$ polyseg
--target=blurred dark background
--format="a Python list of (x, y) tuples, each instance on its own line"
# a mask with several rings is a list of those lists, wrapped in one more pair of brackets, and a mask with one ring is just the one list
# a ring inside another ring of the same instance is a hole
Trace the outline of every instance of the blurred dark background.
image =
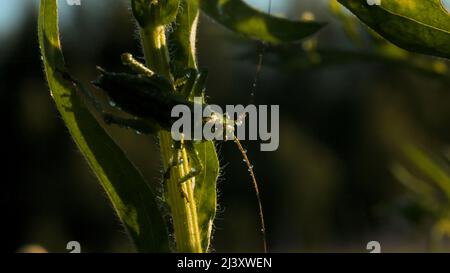
[[(450, 149), (450, 95), (447, 63), (442, 60), (406, 53), (375, 37), (343, 10), (340, 19), (330, 11), (328, 1), (306, 0), (275, 0), (272, 12), (295, 19), (312, 17), (329, 23), (320, 33), (307, 42), (286, 46), (267, 48), (254, 100), (254, 104), (280, 104), (280, 148), (274, 152), (259, 152), (259, 143), (244, 141), (259, 179), (267, 221), (269, 245), (274, 252), (366, 252), (366, 243), (373, 240), (381, 242), (382, 251), (449, 251), (449, 197), (448, 193)], [(71, 240), (80, 241), (83, 252), (134, 252), (105, 194), (71, 139), (51, 100), (43, 74), (37, 41), (37, 1), (1, 0), (0, 5), (0, 92), (4, 158), (0, 206), (3, 210), (1, 224), (3, 231), (2, 251), (14, 252), (30, 244), (39, 245), (51, 252), (66, 252), (66, 243)], [(95, 78), (95, 64), (112, 70), (120, 69), (120, 53), (129, 52), (140, 55), (136, 31), (126, 1), (81, 0), (82, 6), (70, 6), (60, 0), (62, 43), (67, 63), (73, 75), (86, 83)], [(209, 69), (208, 95), (210, 102), (221, 104), (246, 104), (252, 102), (251, 94), (261, 42), (244, 39), (229, 32), (207, 18), (201, 17), (198, 48), (200, 66)], [(233, 143), (220, 144), (220, 154), (223, 170), (219, 185), (219, 212), (215, 224), (213, 247), (218, 252), (240, 252), (261, 251), (261, 240), (256, 201), (245, 164)], [(158, 183), (160, 162), (155, 139), (114, 127), (106, 127), (152, 183)], [(353, 41), (345, 27), (349, 21), (356, 27), (360, 43)], [(267, 0), (248, 1), (264, 11)]]

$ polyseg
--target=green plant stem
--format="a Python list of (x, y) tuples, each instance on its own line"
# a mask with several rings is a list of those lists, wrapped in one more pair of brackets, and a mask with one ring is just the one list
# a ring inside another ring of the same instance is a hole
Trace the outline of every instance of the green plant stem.
[(159, 74), (164, 76), (170, 80), (173, 80), (170, 70), (169, 59), (169, 55), (166, 42), (165, 30), (165, 26), (157, 26), (155, 27), (152, 26), (144, 28), (140, 28), (141, 41), (143, 49), (147, 67), (153, 70)]
[[(176, 243), (176, 248), (178, 252), (202, 252), (196, 205), (193, 192), (194, 178), (181, 184), (179, 182), (181, 177), (190, 171), (191, 169), (186, 153), (183, 148), (181, 154), (184, 163), (180, 166), (172, 168), (170, 178), (166, 181), (167, 185), (166, 189), (167, 191), (166, 197), (170, 207), (171, 211)], [(140, 32), (146, 63), (149, 68), (159, 74), (164, 76), (169, 79), (173, 80), (170, 70), (168, 49), (166, 43), (165, 30), (165, 26), (150, 26), (152, 27), (141, 28)], [(163, 164), (165, 170), (169, 167), (173, 152), (173, 142), (170, 132), (162, 131), (159, 134), (160, 148)], [(180, 157), (177, 155), (176, 160)]]

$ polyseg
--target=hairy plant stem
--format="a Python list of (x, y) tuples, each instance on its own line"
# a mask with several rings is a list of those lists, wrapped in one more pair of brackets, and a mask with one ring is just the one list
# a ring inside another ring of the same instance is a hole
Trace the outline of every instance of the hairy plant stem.
[[(202, 252), (200, 232), (198, 225), (197, 212), (193, 189), (195, 182), (195, 177), (183, 183), (179, 183), (181, 177), (191, 171), (191, 167), (187, 155), (186, 150), (182, 148), (180, 154), (174, 155), (173, 150), (173, 142), (170, 132), (160, 131), (159, 136), (160, 148), (164, 170), (169, 168), (171, 160), (178, 160), (181, 158), (183, 163), (179, 164), (171, 169), (170, 179), (166, 181), (166, 195), (167, 201), (170, 207), (176, 244), (176, 250), (179, 252), (190, 252), (195, 253)], [(150, 26), (145, 28), (141, 28), (140, 32), (144, 54), (147, 66), (155, 72), (173, 81), (170, 69), (168, 49), (166, 43), (165, 26)]]

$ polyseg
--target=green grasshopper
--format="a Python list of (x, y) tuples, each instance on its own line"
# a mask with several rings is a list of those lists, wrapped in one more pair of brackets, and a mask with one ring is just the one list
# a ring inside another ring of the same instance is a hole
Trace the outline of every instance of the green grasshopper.
[[(120, 73), (108, 72), (98, 66), (99, 76), (92, 84), (105, 91), (109, 98), (112, 106), (134, 116), (134, 118), (124, 118), (105, 112), (96, 100), (93, 95), (86, 90), (82, 90), (97, 110), (101, 112), (103, 118), (106, 123), (134, 130), (142, 134), (155, 134), (161, 130), (170, 131), (175, 119), (171, 117), (172, 108), (177, 105), (185, 105), (192, 109), (196, 106), (191, 100), (195, 97), (204, 97), (207, 75), (206, 71), (199, 71), (190, 69), (172, 83), (167, 79), (155, 73), (139, 62), (129, 53), (123, 53), (122, 58), (123, 64), (131, 68), (135, 73)], [(190, 171), (178, 180), (181, 184), (203, 173), (204, 167), (194, 146), (194, 142), (204, 140), (185, 140), (183, 141), (174, 141), (173, 152), (168, 168), (164, 170), (163, 183), (170, 178), (171, 169), (181, 164), (178, 156), (181, 149), (187, 149), (188, 159), (192, 166)], [(267, 249), (266, 244), (264, 219), (258, 186), (252, 166), (243, 147), (233, 131), (234, 140), (246, 163), (252, 179), (258, 202), (265, 251)], [(230, 119), (227, 114), (221, 116), (213, 115), (209, 118), (203, 118), (201, 123), (216, 122), (218, 118), (225, 125), (224, 136), (228, 135), (226, 130), (234, 130), (234, 125), (239, 125), (237, 121)]]
[[(99, 67), (100, 76), (92, 83), (106, 92), (109, 97), (111, 105), (137, 118), (125, 119), (102, 111), (103, 120), (108, 124), (114, 124), (123, 127), (135, 130), (137, 132), (147, 134), (155, 134), (160, 130), (170, 131), (172, 124), (177, 120), (171, 117), (171, 110), (177, 105), (185, 105), (193, 110), (195, 106), (189, 99), (195, 97), (204, 97), (204, 88), (206, 80), (206, 71), (198, 72), (192, 69), (186, 71), (184, 75), (176, 80), (174, 85), (165, 78), (156, 74), (134, 59), (130, 54), (126, 53), (122, 55), (122, 62), (134, 70), (137, 74), (107, 72), (103, 69)], [(168, 179), (171, 172), (171, 168), (179, 165), (179, 160), (176, 160), (179, 150), (183, 148), (187, 150), (192, 167), (190, 172), (181, 177), (179, 183), (182, 183), (200, 174), (204, 168), (197, 152), (194, 147), (195, 140), (187, 140), (183, 141), (174, 141), (174, 146), (172, 158), (168, 168), (164, 172), (164, 180)], [(235, 122), (224, 116), (222, 122), (228, 124), (233, 124)], [(212, 118), (208, 119), (203, 119), (202, 123), (210, 122)]]

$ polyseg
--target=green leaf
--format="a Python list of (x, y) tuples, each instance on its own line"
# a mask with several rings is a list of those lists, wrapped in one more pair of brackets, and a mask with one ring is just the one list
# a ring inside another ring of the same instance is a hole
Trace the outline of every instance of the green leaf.
[(415, 168), (424, 175), (427, 179), (435, 184), (446, 196), (450, 202), (450, 174), (446, 168), (445, 165), (440, 162), (429, 154), (423, 150), (413, 145), (404, 144), (403, 151), (406, 157)]
[(366, 0), (339, 0), (339, 2), (345, 6), (366, 24), (388, 40), (398, 46), (414, 52), (442, 57), (450, 58), (450, 15), (444, 8), (440, 0), (382, 0), (380, 5), (369, 5)]
[(353, 16), (348, 16), (351, 15), (344, 11), (346, 9), (335, 0), (329, 0), (329, 7), (331, 12), (340, 22), (343, 26), (344, 31), (353, 44), (360, 48), (364, 46), (363, 41), (359, 30), (360, 24), (358, 20)]
[[(265, 63), (269, 66), (276, 67), (277, 69), (294, 70), (302, 70), (322, 69), (328, 66), (341, 66), (356, 63), (379, 63), (391, 68), (399, 69), (403, 69), (441, 81), (444, 84), (450, 84), (450, 72), (444, 59), (435, 59), (431, 61), (429, 57), (422, 55), (415, 55), (396, 46), (390, 43), (385, 43), (384, 45), (380, 45), (369, 51), (353, 50), (347, 50), (335, 48), (324, 48), (316, 50), (312, 52), (292, 46), (286, 47), (287, 46), (267, 49), (265, 53), (268, 57)], [(250, 51), (240, 55), (246, 59), (251, 59), (254, 53)], [(314, 59), (310, 57), (312, 53), (317, 54), (318, 59)]]
[(200, 0), (201, 9), (209, 16), (218, 22), (231, 30), (241, 34), (246, 37), (258, 39), (267, 42), (277, 44), (277, 43), (292, 42), (300, 40), (315, 33), (322, 28), (324, 24), (315, 22), (297, 21), (293, 21), (286, 19), (272, 16), (252, 8), (241, 0)]
[(176, 75), (181, 74), (188, 68), (197, 69), (196, 64), (195, 43), (198, 19), (199, 15), (199, 5), (198, 0), (182, 0), (181, 2), (180, 11), (177, 16), (176, 22), (174, 25), (174, 29), (169, 38), (170, 47), (173, 54), (171, 61), (172, 72)]
[(205, 141), (194, 144), (194, 146), (199, 155), (199, 156), (204, 168), (201, 174), (197, 176), (195, 181), (194, 196), (197, 206), (198, 223), (201, 237), (202, 249), (206, 252), (209, 248), (214, 218), (215, 218), (217, 206), (217, 192), (216, 190), (220, 167), (219, 162), (214, 143), (211, 141)]
[(41, 0), (38, 28), (39, 42), (47, 79), (50, 90), (59, 112), (75, 142), (99, 180), (106, 192), (114, 208), (139, 251), (148, 252), (168, 251), (168, 238), (165, 225), (156, 203), (155, 196), (141, 174), (129, 160), (123, 152), (98, 123), (81, 101), (72, 82), (69, 80), (60, 44), (58, 24), (57, 0)]

